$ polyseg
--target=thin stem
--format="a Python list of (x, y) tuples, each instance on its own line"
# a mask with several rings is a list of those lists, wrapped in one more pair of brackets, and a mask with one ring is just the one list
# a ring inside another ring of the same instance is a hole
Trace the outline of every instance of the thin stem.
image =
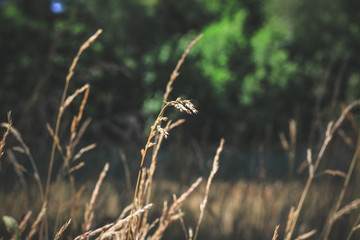
[[(144, 149), (141, 150), (142, 160), (141, 158), (141, 163), (139, 169), (136, 185), (135, 190), (133, 201), (133, 204), (131, 212), (132, 215), (135, 210), (135, 205), (138, 192), (139, 185), (140, 181), (141, 172), (147, 151), (149, 148), (151, 141), (155, 135), (155, 131), (156, 127), (159, 123), (160, 119), (163, 114), (164, 111), (168, 105), (168, 103), (166, 103), (158, 115), (152, 127), (146, 144)], [(130, 239), (131, 229), (131, 228), (133, 217), (131, 217), (129, 223), (130, 221), (129, 228), (127, 238), (128, 239)]]
[(330, 142), (331, 141), (334, 134), (345, 118), (346, 115), (351, 109), (360, 104), (360, 100), (356, 100), (345, 108), (342, 112), (340, 116), (334, 124), (331, 121), (328, 125), (325, 136), (325, 139), (321, 148), (318, 154), (317, 158), (313, 167), (313, 171), (311, 172), (307, 181), (303, 192), (300, 199), (297, 207), (295, 211), (293, 219), (292, 218), (290, 228), (289, 230), (286, 234), (284, 239), (287, 240), (291, 240), (292, 235), (294, 230), (300, 213), (308, 192), (316, 171), (319, 165), (327, 147)]
[(332, 219), (333, 215), (337, 212), (340, 207), (345, 194), (351, 177), (356, 164), (360, 151), (360, 133), (358, 133), (358, 140), (355, 152), (352, 159), (351, 163), (342, 188), (337, 202), (334, 209), (331, 212), (328, 217), (327, 223), (324, 229), (324, 240), (327, 240), (331, 231), (332, 225), (333, 227), (334, 222)]
[[(66, 77), (65, 85), (64, 89), (60, 103), (59, 112), (57, 117), (55, 130), (50, 159), (46, 184), (45, 196), (44, 197), (44, 202), (47, 202), (50, 185), (51, 178), (53, 166), (55, 155), (56, 144), (55, 140), (58, 136), (60, 125), (61, 120), (63, 112), (63, 106), (67, 93), (69, 85), (70, 80), (73, 76), (75, 67), (78, 61), (80, 56), (85, 49), (87, 49), (102, 32), (101, 28), (96, 33), (89, 38), (86, 42), (82, 44), (69, 69), (68, 73)], [(40, 240), (42, 240), (43, 234), (43, 225), (42, 223), (40, 234)], [(45, 213), (44, 215), (44, 219), (46, 223), (46, 220), (47, 214)], [(48, 236), (46, 236), (46, 239), (48, 239)], [(47, 228), (46, 231), (47, 233)]]

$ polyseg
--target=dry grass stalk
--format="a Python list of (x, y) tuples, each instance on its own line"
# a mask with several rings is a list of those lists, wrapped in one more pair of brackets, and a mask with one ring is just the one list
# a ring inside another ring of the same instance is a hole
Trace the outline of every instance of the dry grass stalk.
[(141, 230), (142, 231), (138, 233), (137, 239), (140, 240), (145, 240), (147, 235), (148, 235), (148, 232), (155, 227), (159, 220), (160, 219), (157, 219), (151, 223), (151, 225), (147, 223), (145, 227)]
[(118, 221), (124, 218), (125, 218), (126, 214), (131, 211), (132, 207), (132, 203), (130, 204), (122, 210), (122, 211), (119, 217), (118, 216)]
[(65, 157), (65, 156), (62, 148), (60, 144), (60, 142), (58, 136), (55, 136), (55, 134), (49, 123), (46, 123), (46, 126), (48, 131), (50, 135), (53, 139), (53, 140), (56, 145), (56, 147), (62, 156), (64, 159)]
[(38, 227), (44, 216), (47, 209), (47, 204), (45, 201), (45, 204), (44, 202), (41, 210), (39, 214), (36, 219), (32, 225), (31, 229), (29, 233), (26, 238), (26, 240), (30, 240), (35, 234), (38, 230)]
[[(149, 179), (148, 177), (147, 185), (149, 189), (147, 190), (146, 203), (149, 204), (150, 200), (152, 177), (154, 173), (156, 164), (157, 156), (161, 144), (164, 137), (167, 139), (168, 131), (177, 126), (183, 123), (185, 120), (181, 119), (176, 122), (170, 126), (170, 120), (164, 129), (159, 126), (157, 126), (161, 121), (164, 110), (168, 104), (166, 103), (167, 99), (173, 88), (172, 86), (175, 80), (179, 74), (179, 70), (185, 59), (188, 54), (193, 46), (202, 38), (203, 34), (201, 34), (190, 43), (180, 59), (179, 60), (175, 68), (172, 73), (168, 82), (166, 88), (163, 98), (163, 108), (160, 112), (155, 122), (149, 135), (149, 138), (145, 148), (142, 152), (142, 158), (143, 158), (141, 162), (140, 169), (142, 168), (143, 162), (144, 157), (147, 151), (147, 148), (155, 145), (155, 147), (152, 156), (152, 162), (150, 168)], [(147, 212), (145, 212), (142, 227), (145, 225), (147, 218)], [(133, 204), (135, 202), (137, 191), (137, 186), (136, 187)], [(151, 143), (151, 139), (155, 136), (155, 141)], [(197, 110), (193, 107), (192, 103), (190, 103), (193, 108), (193, 110), (197, 112)], [(139, 171), (137, 185), (138, 185), (140, 170)], [(155, 125), (158, 131), (154, 131)], [(188, 112), (187, 106), (184, 111)], [(181, 105), (176, 105), (179, 107)], [(183, 110), (180, 108), (181, 112)], [(159, 135), (156, 133), (160, 133)], [(191, 114), (191, 108), (190, 111)]]
[[(76, 229), (77, 225), (76, 217), (78, 209), (78, 202), (75, 201), (76, 189), (75, 184), (75, 180), (71, 173), (85, 165), (82, 163), (78, 164), (71, 168), (70, 166), (72, 162), (76, 161), (78, 159), (86, 152), (94, 148), (97, 145), (93, 144), (89, 145), (79, 150), (79, 151), (74, 157), (74, 150), (90, 121), (89, 119), (84, 123), (80, 129), (80, 135), (77, 130), (83, 115), (83, 111), (89, 95), (90, 88), (90, 84), (86, 84), (81, 88), (77, 89), (74, 93), (66, 98), (61, 106), (60, 105), (59, 111), (60, 119), (65, 110), (73, 101), (79, 94), (84, 93), (82, 101), (79, 108), (78, 114), (73, 117), (70, 128), (70, 135), (68, 143), (65, 146), (65, 154), (64, 152), (59, 139), (57, 135), (50, 126), (48, 123), (47, 126), (49, 132), (53, 139), (53, 142), (61, 155), (63, 159), (63, 164), (59, 172), (57, 181), (60, 181), (62, 177), (68, 174), (69, 179), (71, 184), (72, 198), (72, 202), (70, 211), (71, 213), (71, 218), (74, 219), (73, 225)], [(56, 218), (59, 219), (60, 215)]]
[(329, 213), (327, 221), (325, 227), (323, 231), (324, 235), (324, 239), (327, 240), (331, 231), (332, 226), (336, 219), (337, 212), (341, 205), (344, 197), (353, 172), (355, 168), (356, 163), (359, 157), (360, 151), (360, 134), (358, 134), (357, 144), (355, 152), (352, 159), (347, 173), (338, 200), (335, 205), (334, 209)]
[(352, 228), (352, 231), (356, 231), (356, 230), (360, 229), (360, 224), (357, 225)]
[(184, 119), (180, 119), (175, 122), (170, 124), (168, 131), (169, 131), (174, 128), (182, 124), (187, 120)]
[(308, 148), (307, 151), (307, 161), (309, 168), (309, 176), (314, 177), (314, 166), (312, 162), (312, 154), (311, 149)]
[(273, 240), (277, 240), (278, 236), (278, 233), (280, 225), (277, 225), (274, 231), (274, 233), (272, 239)]
[(186, 100), (182, 100), (179, 96), (175, 101), (165, 102), (165, 104), (169, 106), (173, 106), (178, 109), (181, 111), (179, 112), (185, 112), (190, 115), (194, 113), (195, 114), (199, 113), (198, 112), (197, 110), (191, 102), (192, 101)]
[(334, 134), (338, 128), (339, 128), (348, 112), (354, 108), (356, 106), (360, 104), (360, 100), (356, 100), (345, 108), (342, 112), (340, 116), (335, 123), (331, 122), (329, 123), (325, 134), (325, 138), (322, 146), (321, 147), (316, 159), (314, 166), (313, 173), (309, 176), (300, 199), (297, 207), (294, 213), (294, 216), (291, 222), (291, 224), (288, 231), (285, 232), (285, 236), (284, 239), (286, 240), (290, 240), (294, 231), (296, 224), (304, 202), (315, 174), (316, 171), (320, 163), (323, 156), (328, 145), (332, 139)]
[(23, 229), (28, 221), (31, 215), (32, 215), (32, 211), (28, 211), (27, 213), (20, 224), (19, 225), (19, 229)]
[(220, 154), (222, 151), (225, 140), (222, 138), (220, 142), (220, 144), (217, 150), (216, 154), (214, 158), (212, 169), (210, 173), (210, 175), (208, 179), (205, 192), (205, 196), (202, 203), (200, 205), (200, 213), (196, 228), (194, 238), (192, 239), (196, 240), (199, 232), (200, 225), (202, 221), (206, 206), (210, 189), (211, 183), (219, 167), (219, 160)]
[(332, 127), (332, 134), (331, 132), (332, 136), (334, 133), (339, 127), (342, 123), (345, 117), (345, 116), (349, 116), (350, 111), (356, 106), (360, 104), (360, 100), (356, 100), (345, 108), (343, 110), (341, 115), (338, 119), (334, 125), (333, 129)]
[(290, 209), (288, 217), (286, 226), (285, 231), (285, 233), (289, 232), (292, 225), (292, 224), (294, 217), (295, 207), (292, 206)]
[(73, 61), (69, 69), (69, 72), (66, 78), (66, 83), (68, 83), (72, 77), (74, 73), (75, 66), (76, 66), (82, 52), (88, 48), (96, 39), (102, 32), (102, 29), (99, 29), (95, 34), (90, 37), (87, 41), (83, 43)]
[[(165, 106), (162, 108), (155, 121), (151, 128), (146, 145), (145, 146), (141, 151), (141, 155), (142, 157), (138, 174), (135, 190), (133, 201), (133, 205), (132, 212), (134, 212), (135, 208), (135, 203), (138, 196), (141, 173), (141, 168), (142, 170), (144, 162), (148, 149), (156, 145), (155, 141), (154, 143), (154, 138), (158, 133), (166, 138), (168, 134), (167, 129), (162, 128), (161, 126), (162, 122), (169, 120), (165, 117), (163, 117), (163, 114), (166, 108), (170, 106), (173, 106), (182, 110), (189, 114), (193, 113), (197, 113), (197, 111), (192, 103), (188, 100), (181, 100), (179, 97), (176, 101), (166, 102), (165, 101)], [(128, 238), (130, 238), (131, 233), (131, 228), (129, 228)], [(130, 226), (132, 226), (132, 218), (130, 221)]]
[(145, 181), (147, 177), (147, 169), (145, 168), (143, 168), (142, 171), (140, 183), (139, 188), (139, 198), (138, 196), (139, 208), (141, 208), (143, 206), (144, 202), (144, 198), (145, 192), (144, 194), (145, 188)]
[(348, 136), (344, 130), (340, 128), (337, 133), (339, 134), (339, 135), (344, 141), (348, 146), (352, 148), (354, 145), (353, 140)]
[[(180, 207), (178, 211), (178, 212), (180, 216), (179, 220), (182, 228), (184, 232), (186, 240), (187, 239), (189, 239), (188, 232), (187, 233), (187, 228), (186, 228), (184, 220), (182, 216), (183, 216), (183, 213)], [(174, 193), (173, 195), (173, 201), (175, 202), (177, 199), (176, 195)]]
[[(26, 155), (28, 158), (32, 166), (34, 172), (33, 174), (38, 186), (42, 202), (44, 198), (44, 193), (43, 186), (41, 182), (39, 173), (34, 159), (30, 151), (30, 150), (23, 140), (20, 133), (19, 132), (15, 127), (11, 125), (10, 130), (11, 133), (16, 139), (20, 145), (20, 148), (18, 145), (17, 149), (22, 149), (18, 152), (20, 152)], [(0, 126), (9, 129), (10, 124), (6, 123), (1, 123), (1, 125)]]
[(354, 223), (352, 228), (347, 237), (347, 240), (350, 240), (354, 232), (360, 228), (360, 224), (359, 223), (360, 219), (360, 215), (359, 213)]
[(296, 146), (296, 138), (297, 134), (296, 127), (296, 123), (294, 119), (290, 120), (289, 124), (290, 140), (291, 144), (289, 152), (289, 172), (290, 176), (292, 176), (294, 169), (295, 164)]
[(148, 209), (152, 207), (152, 204), (150, 204), (145, 206), (141, 209), (139, 209), (125, 218), (123, 219), (118, 220), (113, 226), (105, 231), (102, 235), (100, 239), (113, 239), (116, 235), (120, 235), (120, 234), (125, 237), (127, 232), (128, 232), (128, 228), (130, 228), (130, 226), (129, 224), (132, 218), (137, 217), (138, 220), (140, 218), (138, 217)]
[[(148, 177), (148, 173), (149, 171), (145, 168), (142, 169), (140, 184), (139, 187), (139, 195), (137, 200), (138, 206), (137, 208), (141, 208), (145, 205), (147, 204), (143, 201), (145, 200), (144, 197), (146, 195), (145, 190), (147, 188), (146, 186), (148, 182), (146, 179)], [(139, 221), (137, 222), (136, 223), (136, 227), (134, 230), (135, 233), (137, 233), (139, 229), (140, 225), (140, 221)], [(145, 225), (140, 227), (143, 229), (139, 232), (143, 232), (144, 228), (147, 226)], [(145, 219), (143, 216), (143, 220)]]
[[(346, 116), (349, 120), (351, 124), (353, 129), (355, 132), (359, 132), (359, 127), (357, 121), (354, 116), (351, 112), (348, 112), (346, 115)], [(346, 105), (342, 103), (343, 104), (340, 104), (341, 109), (343, 112), (346, 108)]]
[(129, 167), (127, 161), (125, 153), (122, 149), (119, 148), (118, 151), (120, 158), (124, 166), (125, 172), (125, 174), (126, 184), (129, 191), (130, 192), (132, 191), (131, 176)]
[(292, 177), (294, 169), (295, 160), (296, 150), (296, 139), (297, 135), (296, 124), (295, 120), (291, 119), (289, 123), (289, 124), (290, 145), (289, 142), (286, 138), (284, 133), (283, 132), (279, 133), (279, 137), (283, 148), (288, 155), (289, 159), (289, 176)]
[(170, 207), (171, 208), (167, 208), (167, 206), (164, 206), (162, 216), (161, 216), (159, 225), (157, 229), (151, 238), (152, 239), (157, 240), (161, 239), (162, 235), (169, 225), (171, 223), (176, 220), (177, 220), (181, 217), (180, 215), (176, 213), (180, 208), (187, 197), (194, 191), (196, 187), (198, 187), (202, 180), (202, 178), (198, 178), (196, 182), (192, 184), (190, 188), (177, 199)]
[(16, 160), (16, 158), (13, 152), (10, 149), (6, 151), (7, 153), (8, 158), (11, 163), (14, 167), (15, 172), (18, 176), (20, 180), (20, 183), (25, 187), (27, 186), (25, 178), (23, 173), (28, 171)]
[(196, 43), (198, 41), (203, 37), (203, 34), (201, 34), (197, 37), (190, 43), (180, 59), (179, 60), (177, 64), (170, 77), (170, 79), (168, 83), (167, 84), (165, 93), (163, 98), (164, 102), (167, 101), (168, 97), (171, 92), (173, 88), (172, 87), (173, 83), (179, 74), (179, 72), (178, 72), (186, 57), (190, 51), (191, 49)]
[(84, 162), (80, 162), (80, 163), (73, 167), (69, 169), (69, 173), (71, 173), (83, 167), (85, 164)]
[(73, 159), (74, 161), (78, 159), (85, 153), (95, 148), (96, 146), (96, 144), (94, 143), (80, 149), (78, 153), (75, 155)]
[(334, 222), (340, 218), (344, 215), (349, 213), (353, 210), (358, 208), (360, 204), (360, 199), (356, 199), (349, 204), (345, 206), (338, 211), (331, 217), (330, 222)]
[(107, 163), (106, 163), (103, 170), (102, 171), (97, 182), (92, 194), (92, 196), (89, 204), (86, 205), (86, 207), (84, 217), (83, 232), (86, 232), (90, 230), (93, 221), (94, 215), (94, 208), (95, 202), (98, 196), (101, 185), (104, 179), (109, 168), (109, 164)]
[[(163, 106), (154, 124), (151, 129), (147, 143), (141, 151), (142, 158), (139, 170), (135, 191), (133, 202), (133, 206), (132, 213), (135, 208), (135, 203), (137, 195), (139, 181), (140, 179), (141, 169), (143, 166), (143, 162), (148, 149), (153, 146), (156, 146), (152, 156), (152, 167), (150, 167), (149, 179), (146, 184), (149, 189), (147, 190), (146, 203), (150, 203), (149, 202), (151, 191), (152, 176), (155, 170), (156, 159), (158, 150), (160, 147), (163, 137), (167, 138), (168, 134), (167, 129), (161, 128), (161, 122), (167, 120), (162, 117), (165, 109), (170, 104), (166, 102), (173, 88), (172, 86), (175, 80), (179, 74), (179, 70), (185, 59), (191, 49), (195, 44), (204, 34), (201, 34), (190, 43), (180, 59), (177, 64), (171, 75), (164, 94), (163, 99)], [(190, 114), (193, 113), (197, 113), (197, 111), (189, 100), (184, 100), (188, 102), (185, 102), (172, 105), (180, 109), (180, 111), (184, 111)], [(144, 215), (143, 222), (141, 228), (145, 227), (147, 219), (147, 211)], [(130, 236), (130, 230), (129, 228), (128, 239)], [(177, 122), (177, 124), (181, 124), (182, 122)], [(153, 137), (156, 140), (152, 141)]]
[(1, 141), (0, 142), (0, 158), (2, 157), (4, 148), (5, 146), (6, 140), (12, 128), (12, 125), (11, 112), (8, 112), (8, 123), (6, 129), (6, 130)]
[(84, 91), (85, 91), (82, 103), (81, 103), (79, 111), (78, 116), (74, 116), (70, 129), (70, 138), (68, 143), (66, 146), (66, 157), (64, 160), (66, 168), (69, 164), (73, 153), (74, 147), (73, 143), (76, 137), (77, 133), (77, 131), (76, 131), (83, 114), (83, 110), (85, 106), (88, 96), (90, 87), (87, 83), (86, 85), (81, 88), (82, 89), (77, 89), (74, 94), (68, 97), (63, 106), (64, 110), (73, 100), (76, 96)]
[[(75, 188), (75, 181), (74, 177), (70, 173), (73, 171), (78, 169), (83, 166), (83, 162), (74, 167), (70, 169), (71, 160), (75, 161), (77, 159), (81, 157), (83, 153), (95, 147), (95, 145), (93, 144), (81, 149), (77, 154), (73, 157), (75, 147), (79, 141), (88, 124), (90, 121), (85, 122), (81, 128), (81, 134), (78, 134), (77, 129), (82, 118), (85, 105), (87, 101), (90, 89), (90, 85), (86, 84), (82, 87), (78, 89), (70, 96), (66, 97), (67, 93), (68, 84), (69, 82), (67, 81), (62, 97), (57, 120), (55, 132), (52, 129), (48, 123), (47, 127), (50, 133), (53, 138), (53, 146), (50, 159), (46, 189), (45, 194), (46, 196), (48, 194), (48, 190), (51, 178), (53, 161), (54, 161), (55, 150), (54, 145), (58, 149), (63, 159), (63, 165), (60, 169), (58, 180), (60, 180), (67, 172), (71, 185), (72, 197), (73, 201), (70, 211), (72, 220), (74, 218), (73, 224), (76, 229), (77, 226), (76, 217), (78, 209), (78, 202), (75, 202), (76, 189)], [(71, 104), (76, 97), (83, 92), (84, 94), (82, 101), (79, 108), (78, 114), (73, 117), (70, 128), (70, 135), (69, 142), (65, 146), (65, 153), (63, 152), (58, 135), (58, 132), (62, 116), (67, 107)], [(73, 75), (73, 69), (68, 71)], [(74, 61), (72, 67), (75, 67), (74, 63)], [(56, 218), (59, 219), (60, 215)], [(81, 52), (81, 49), (78, 51)]]
[(302, 161), (302, 162), (298, 167), (296, 171), (299, 175), (300, 174), (309, 166), (306, 160), (304, 161)]
[(295, 240), (303, 240), (308, 238), (312, 236), (316, 233), (316, 230), (311, 230), (313, 231), (308, 232), (297, 237)]
[[(336, 213), (332, 215), (332, 218), (334, 219), (329, 219), (333, 222), (337, 220), (336, 219), (340, 218), (341, 216), (350, 212), (354, 209), (358, 207), (359, 203), (359, 199), (354, 200), (354, 201), (343, 208)], [(348, 235), (346, 239), (349, 240), (350, 240), (354, 232), (360, 228), (360, 224), (358, 224), (360, 220), (360, 215), (358, 215), (351, 230)]]
[(78, 132), (74, 141), (73, 142), (73, 147), (76, 147), (78, 144), (81, 138), (85, 132), (91, 121), (91, 119), (89, 118), (84, 121), (84, 122), (81, 126)]
[(93, 236), (100, 234), (108, 229), (114, 225), (114, 223), (110, 223), (112, 224), (108, 224), (102, 227), (92, 231), (89, 231), (81, 235), (76, 237), (75, 240), (88, 239)]
[(202, 181), (202, 177), (199, 177), (191, 186), (186, 192), (185, 192), (173, 203), (169, 209), (168, 215), (174, 215), (176, 211), (178, 211), (187, 197), (197, 188)]
[(343, 172), (339, 170), (335, 170), (327, 169), (323, 171), (316, 175), (316, 177), (318, 177), (324, 175), (339, 176), (343, 178), (346, 178), (346, 173)]
[(193, 240), (193, 232), (192, 228), (189, 228), (189, 232), (188, 236), (189, 236), (188, 240)]
[[(167, 82), (166, 90), (163, 97), (163, 106), (154, 124), (151, 128), (151, 131), (144, 149), (141, 150), (142, 159), (139, 170), (135, 191), (133, 203), (133, 207), (132, 211), (134, 211), (135, 204), (141, 172), (140, 171), (143, 166), (143, 162), (148, 149), (153, 146), (156, 145), (155, 149), (153, 153), (152, 162), (149, 175), (151, 179), (148, 182), (148, 186), (151, 188), (152, 176), (155, 170), (156, 159), (158, 151), (160, 147), (163, 137), (167, 138), (168, 132), (171, 128), (169, 129), (165, 129), (161, 128), (161, 121), (166, 121), (162, 116), (165, 108), (171, 104), (166, 102), (173, 88), (172, 86), (175, 80), (179, 74), (179, 70), (190, 50), (203, 35), (201, 34), (190, 43), (180, 59), (177, 64), (171, 75), (168, 84)], [(184, 109), (180, 106), (184, 104), (179, 103), (176, 105), (181, 111), (185, 110), (187, 113), (195, 111), (193, 112), (197, 113), (197, 111), (194, 107), (190, 101), (186, 100), (185, 106), (182, 106)], [(173, 127), (174, 127), (183, 123), (183, 120), (179, 120)], [(147, 212), (144, 219), (146, 223), (147, 216)], [(152, 140), (155, 136), (155, 142), (152, 142)], [(150, 188), (148, 194), (152, 193)], [(191, 107), (188, 110), (187, 104)], [(171, 103), (174, 107), (176, 103)], [(147, 199), (146, 204), (150, 202)], [(160, 136), (156, 134), (160, 132)], [(150, 195), (146, 198), (149, 199)], [(128, 235), (130, 237), (130, 231)]]
[[(86, 42), (82, 44), (71, 65), (69, 69), (69, 71), (66, 77), (65, 85), (61, 101), (60, 102), (59, 111), (56, 122), (54, 134), (55, 138), (54, 139), (58, 138), (58, 136), (63, 109), (62, 111), (63, 106), (66, 98), (70, 80), (73, 76), (75, 67), (78, 61), (80, 56), (83, 52), (85, 50), (89, 47), (102, 32), (100, 28), (96, 33), (89, 38)], [(54, 140), (53, 142), (50, 159), (49, 164), (48, 174), (46, 183), (45, 198), (45, 202), (48, 198), (48, 195), (52, 173), (52, 171), (55, 155), (56, 142)]]
[(281, 142), (283, 149), (287, 152), (288, 152), (290, 148), (289, 145), (289, 144), (284, 133), (282, 132), (280, 133), (279, 134), (280, 142)]
[[(157, 160), (157, 156), (164, 137), (165, 137), (165, 135), (163, 131), (160, 135), (157, 135), (157, 137), (155, 141), (156, 143), (154, 149), (153, 148), (152, 159), (151, 164), (149, 170), (148, 177), (146, 181), (146, 187), (145, 192), (146, 190), (145, 204), (149, 204), (150, 203), (151, 193), (151, 189), (153, 177), (156, 167)], [(141, 228), (142, 230), (146, 225), (147, 223), (148, 211), (145, 211), (142, 221)], [(167, 132), (170, 130), (171, 121), (172, 120), (168, 121), (166, 127), (165, 125), (164, 131)]]
[(57, 233), (54, 239), (55, 240), (61, 239), (60, 238), (66, 229), (67, 229), (71, 222), (71, 219), (69, 219), (68, 222), (65, 223)]

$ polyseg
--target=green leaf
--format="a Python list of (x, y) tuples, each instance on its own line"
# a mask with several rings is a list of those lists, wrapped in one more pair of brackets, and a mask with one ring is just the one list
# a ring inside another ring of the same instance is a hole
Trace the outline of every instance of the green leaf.
[(9, 216), (3, 216), (3, 221), (6, 227), (8, 232), (12, 234), (16, 234), (18, 231), (18, 224), (17, 222), (13, 217)]

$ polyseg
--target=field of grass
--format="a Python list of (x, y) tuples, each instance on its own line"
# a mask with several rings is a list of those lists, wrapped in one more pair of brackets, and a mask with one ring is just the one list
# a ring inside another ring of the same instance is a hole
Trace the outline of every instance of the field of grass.
[[(199, 233), (199, 239), (272, 239), (274, 227), (280, 224), (280, 236), (283, 235), (287, 221), (289, 208), (297, 204), (305, 184), (301, 181), (294, 181), (288, 182), (278, 181), (262, 183), (258, 181), (239, 181), (234, 183), (215, 181), (212, 186), (209, 196), (208, 205)], [(309, 197), (304, 206), (297, 232), (303, 233), (322, 228), (328, 213), (341, 188), (340, 184), (326, 181), (322, 181), (313, 185), (309, 192)], [(92, 225), (97, 228), (115, 221), (129, 202), (130, 198), (129, 193), (124, 183), (105, 181), (103, 185), (94, 208), (95, 219)], [(19, 186), (9, 193), (0, 192), (0, 212), (2, 216), (10, 213), (16, 219), (22, 219), (27, 211), (32, 208), (35, 212), (40, 210), (42, 204), (37, 195), (37, 188), (33, 186), (25, 192), (23, 186)], [(167, 199), (170, 203), (172, 194), (186, 191), (186, 187), (178, 183), (164, 180), (158, 180), (153, 183), (153, 200), (155, 204), (152, 209), (150, 219), (154, 219), (161, 214), (163, 201)], [(71, 195), (70, 183), (62, 183), (62, 186), (53, 186), (49, 201), (53, 202), (48, 209), (50, 224), (54, 225), (60, 206), (64, 214), (58, 222), (66, 222), (70, 217), (70, 205), (59, 201), (63, 197), (58, 195)], [(203, 199), (205, 183), (202, 183), (197, 191), (190, 195), (182, 207), (184, 223), (188, 227), (194, 227), (200, 212), (200, 204)], [(92, 190), (95, 185), (95, 181), (89, 181), (84, 185), (85, 189), (78, 203), (79, 208), (75, 218), (72, 218), (72, 224), (77, 224), (78, 230), (74, 226), (65, 233), (68, 238), (82, 229), (78, 226), (83, 222), (84, 205), (91, 197)], [(348, 234), (351, 229), (350, 223), (356, 220), (356, 212), (341, 218), (334, 227), (330, 239), (342, 239), (343, 234)], [(165, 233), (164, 239), (186, 239), (185, 235), (180, 222), (174, 222)], [(356, 194), (352, 192), (346, 197), (346, 201), (351, 201), (351, 197)], [(0, 232), (6, 232), (3, 225)], [(358, 235), (354, 235), (352, 239), (357, 239)], [(63, 192), (56, 191), (63, 187)], [(312, 237), (311, 239), (318, 239), (318, 237)]]
[[(122, 158), (125, 171), (117, 174), (124, 174), (126, 181), (120, 182), (106, 179), (112, 166), (109, 160), (105, 160), (96, 175), (88, 175), (86, 181), (77, 181), (75, 173), (87, 167), (87, 161), (83, 155), (95, 148), (96, 144), (90, 144), (82, 148), (78, 145), (88, 125), (83, 119), (83, 113), (90, 91), (90, 85), (86, 84), (71, 94), (67, 93), (79, 57), (96, 39), (101, 33), (100, 29), (82, 45), (71, 66), (67, 76), (56, 123), (46, 125), (53, 142), (46, 177), (39, 174), (37, 162), (16, 128), (12, 124), (11, 113), (8, 114), (8, 121), (0, 124), (5, 130), (0, 145), (0, 150), (13, 165), (20, 182), (15, 184), (2, 182), (3, 189), (0, 193), (0, 214), (2, 218), (0, 233), (6, 239), (160, 239), (285, 239), (358, 239), (357, 230), (360, 226), (360, 216), (357, 210), (360, 205), (360, 199), (356, 190), (357, 182), (350, 182), (356, 168), (360, 146), (352, 146), (354, 153), (345, 171), (323, 168), (323, 160), (330, 143), (334, 137), (338, 137), (338, 131), (345, 120), (352, 120), (351, 110), (360, 103), (356, 101), (343, 109), (342, 113), (336, 121), (329, 123), (325, 133), (324, 140), (318, 151), (308, 149), (303, 165), (303, 171), (308, 175), (305, 179), (291, 178), (287, 181), (270, 180), (261, 175), (258, 180), (243, 180), (235, 182), (216, 181), (216, 174), (221, 164), (221, 152), (226, 149), (225, 139), (221, 139), (206, 175), (187, 179), (184, 184), (156, 177), (160, 148), (163, 142), (184, 120), (171, 121), (165, 116), (170, 109), (190, 115), (199, 113), (191, 101), (179, 98), (168, 100), (181, 65), (189, 51), (202, 36), (191, 42), (172, 73), (164, 94), (162, 108), (151, 128), (146, 142), (139, 153), (140, 158), (134, 176), (124, 156)], [(288, 144), (285, 136), (281, 134), (281, 140), (290, 160), (289, 168), (294, 168), (296, 129), (295, 122), (290, 122), (290, 139)], [(60, 138), (64, 113), (74, 102), (74, 98), (80, 98), (80, 104), (67, 129), (68, 133), (65, 138)], [(27, 169), (16, 160), (15, 153), (26, 155), (31, 167)], [(6, 145), (11, 137), (18, 143), (10, 146)], [(353, 119), (353, 130), (358, 133), (357, 126)], [(6, 157), (1, 155), (0, 162)]]

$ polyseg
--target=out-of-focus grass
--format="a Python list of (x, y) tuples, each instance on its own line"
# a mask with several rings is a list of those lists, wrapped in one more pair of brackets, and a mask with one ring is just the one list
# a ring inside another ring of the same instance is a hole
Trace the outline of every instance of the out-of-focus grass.
[[(280, 236), (283, 234), (290, 207), (296, 205), (303, 189), (303, 181), (297, 181), (285, 182), (281, 181), (265, 182), (247, 181), (243, 180), (235, 183), (221, 182), (214, 182), (209, 197), (208, 207), (203, 220), (198, 239), (271, 239), (275, 226), (280, 224)], [(342, 187), (327, 181), (330, 177), (325, 178), (312, 186), (301, 216), (298, 231), (303, 233), (322, 226), (331, 205)], [(123, 209), (129, 202), (129, 192), (125, 185), (109, 181), (105, 181), (95, 207), (95, 226), (101, 226), (117, 219)], [(40, 210), (42, 204), (37, 197), (37, 188), (33, 185), (26, 190), (17, 184), (12, 192), (0, 192), (0, 215), (10, 215), (17, 219), (21, 219), (29, 209)], [(52, 203), (48, 209), (50, 225), (54, 223), (58, 210), (68, 212), (70, 206), (60, 202), (61, 194), (71, 194), (70, 185), (62, 182), (61, 185), (52, 185), (49, 196)], [(195, 227), (200, 210), (199, 206), (203, 198), (203, 190), (194, 192), (183, 205), (184, 220), (187, 227)], [(176, 182), (161, 180), (156, 180), (153, 185), (153, 202), (160, 203), (170, 198), (171, 194), (184, 191), (185, 187)], [(350, 229), (346, 225), (350, 218), (354, 218), (355, 214), (346, 217), (333, 227), (332, 235), (340, 237)], [(166, 233), (165, 239), (185, 239), (179, 223), (174, 223)], [(90, 199), (95, 182), (88, 181), (85, 185), (86, 189), (83, 194), (81, 199)], [(85, 200), (80, 200), (79, 204), (80, 208), (76, 219), (72, 219), (80, 224), (83, 220)], [(157, 217), (162, 210), (162, 206), (155, 205), (152, 214)], [(65, 214), (60, 221), (64, 222), (70, 217)], [(199, 189), (205, 189), (204, 182)], [(0, 228), (4, 231), (4, 225)], [(0, 233), (2, 237), (6, 233)], [(59, 191), (62, 187), (64, 192)]]

